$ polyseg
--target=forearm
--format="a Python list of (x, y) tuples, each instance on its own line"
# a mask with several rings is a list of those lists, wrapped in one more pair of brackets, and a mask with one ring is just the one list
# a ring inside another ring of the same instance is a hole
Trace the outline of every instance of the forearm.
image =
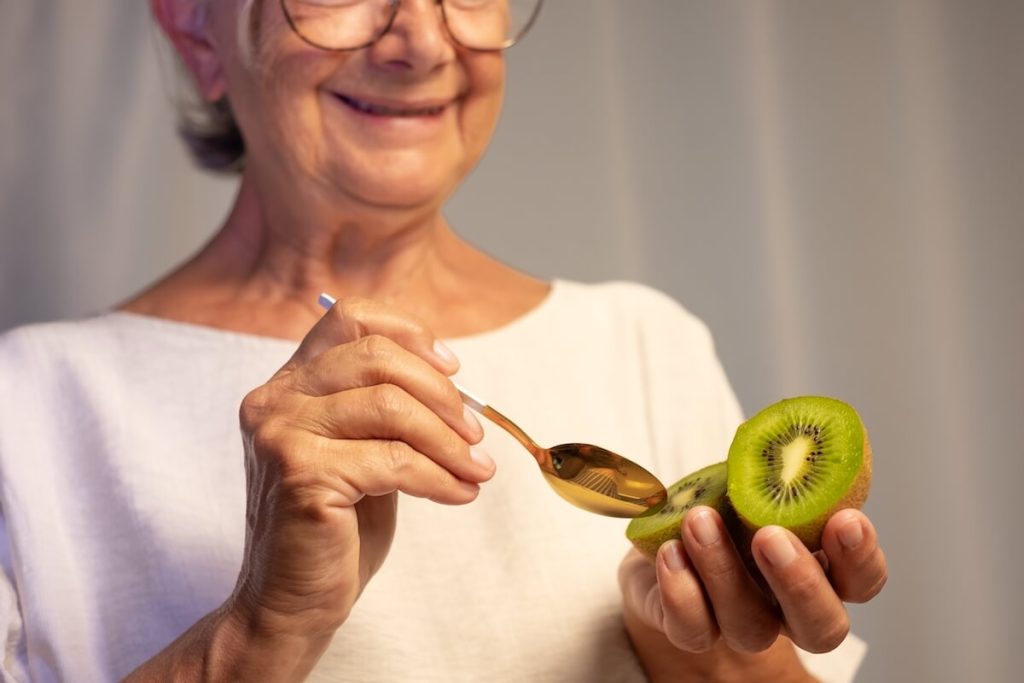
[(303, 681), (316, 663), (329, 642), (329, 636), (310, 638), (269, 631), (237, 611), (225, 606), (203, 618), (166, 648), (123, 679), (123, 683), (148, 683), (158, 681), (177, 681), (200, 682), (254, 680), (280, 682)]
[(754, 654), (739, 653), (729, 649), (721, 639), (710, 651), (695, 654), (682, 651), (673, 646), (662, 633), (642, 623), (627, 613), (624, 617), (626, 626), (636, 652), (651, 683), (689, 683), (693, 682), (720, 683), (755, 683), (761, 681), (773, 683), (813, 683), (817, 680), (803, 667), (792, 644), (788, 639), (781, 637), (767, 650)]

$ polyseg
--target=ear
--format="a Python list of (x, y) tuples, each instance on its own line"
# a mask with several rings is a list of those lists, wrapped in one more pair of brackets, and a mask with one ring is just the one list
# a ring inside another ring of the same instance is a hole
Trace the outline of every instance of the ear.
[(202, 97), (209, 101), (222, 99), (226, 89), (223, 72), (223, 61), (210, 37), (210, 23), (209, 2), (202, 0), (150, 0), (151, 9), (157, 21), (190, 72)]

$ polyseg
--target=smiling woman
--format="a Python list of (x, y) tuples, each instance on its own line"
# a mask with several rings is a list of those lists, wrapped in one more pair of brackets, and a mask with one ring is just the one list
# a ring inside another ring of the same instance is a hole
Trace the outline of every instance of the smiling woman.
[[(239, 153), (214, 159), (240, 171), (236, 201), (212, 240), (188, 261), (126, 301), (90, 318), (18, 328), (0, 338), (0, 475), (0, 634), (5, 678), (17, 680), (155, 680), (566, 681), (811, 680), (849, 681), (861, 655), (842, 602), (870, 600), (886, 579), (885, 565), (871, 521), (853, 509), (836, 513), (823, 531), (824, 564), (783, 529), (766, 529), (752, 544), (774, 599), (763, 594), (710, 509), (686, 517), (682, 540), (664, 544), (655, 563), (628, 550), (621, 526), (567, 506), (541, 482), (533, 460), (507, 434), (485, 433), (452, 381), (453, 376), (501, 402), (539, 441), (604, 443), (653, 472), (690, 472), (725, 451), (741, 414), (704, 325), (665, 295), (635, 284), (544, 281), (510, 267), (461, 238), (444, 217), (445, 202), (484, 154), (498, 118), (505, 89), (505, 52), (533, 22), (541, 2), (442, 0), (318, 2), (151, 0), (152, 10), (204, 102), (211, 103)], [(322, 291), (340, 295), (325, 316), (317, 303)]]

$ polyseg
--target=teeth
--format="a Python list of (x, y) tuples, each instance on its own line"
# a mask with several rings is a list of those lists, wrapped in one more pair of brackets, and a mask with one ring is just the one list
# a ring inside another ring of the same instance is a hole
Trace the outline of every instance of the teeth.
[(431, 116), (440, 114), (443, 110), (445, 106), (437, 106), (412, 109), (397, 109), (389, 107), (367, 103), (347, 97), (341, 95), (341, 99), (356, 110), (373, 115), (405, 117), (426, 116)]

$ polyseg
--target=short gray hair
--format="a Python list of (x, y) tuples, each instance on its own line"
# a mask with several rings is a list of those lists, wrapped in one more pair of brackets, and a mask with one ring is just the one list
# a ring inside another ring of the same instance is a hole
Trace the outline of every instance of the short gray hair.
[[(239, 173), (244, 166), (247, 147), (226, 94), (215, 102), (207, 102), (194, 93), (191, 97), (178, 102), (178, 132), (188, 149), (192, 158), (200, 167), (214, 172)], [(255, 43), (257, 27), (253, 7), (262, 4), (253, 0), (242, 0), (237, 33), (239, 47), (245, 62), (250, 65), (255, 65), (257, 49)], [(207, 4), (215, 0), (202, 0)]]

